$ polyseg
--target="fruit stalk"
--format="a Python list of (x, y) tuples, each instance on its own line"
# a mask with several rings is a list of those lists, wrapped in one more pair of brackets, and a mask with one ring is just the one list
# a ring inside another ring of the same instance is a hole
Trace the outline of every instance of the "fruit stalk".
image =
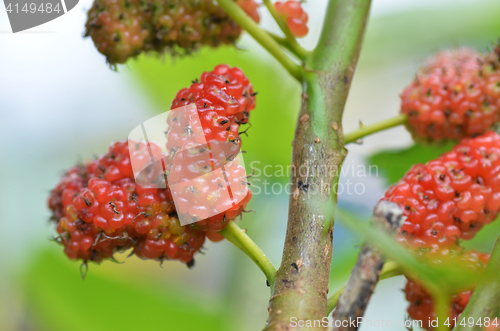
[(219, 4), (235, 22), (247, 32), (271, 54), (295, 79), (301, 81), (302, 73), (302, 69), (289, 58), (287, 54), (282, 50), (280, 45), (275, 40), (259, 27), (257, 23), (249, 16), (232, 0), (216, 0)]
[[(498, 275), (500, 274), (500, 236), (497, 240), (484, 273), (483, 280), (476, 288), (466, 308), (460, 316), (460, 322), (463, 318), (466, 322), (470, 318), (476, 322), (480, 320), (484, 321), (485, 317), (489, 317), (492, 321), (496, 318), (500, 319), (500, 279)], [(475, 325), (471, 327), (465, 322), (466, 326), (457, 323), (457, 327), (453, 330), (458, 331), (466, 331), (484, 330), (478, 323), (474, 323)]]
[[(358, 327), (348, 322), (345, 328), (343, 321), (357, 320), (359, 317), (363, 317), (365, 311), (372, 294), (377, 283), (385, 261), (385, 257), (379, 252), (378, 248), (369, 242), (365, 242), (362, 247), (355, 266), (352, 272), (344, 292), (340, 296), (337, 308), (332, 317), (334, 321), (338, 320), (342, 322), (340, 327), (335, 326), (334, 330), (357, 330)], [(383, 201), (375, 206), (371, 221), (373, 226), (387, 233), (388, 235), (395, 236), (399, 231), (404, 222), (403, 213), (397, 204), (384, 202)]]
[(251, 238), (246, 235), (245, 231), (238, 227), (238, 225), (234, 222), (229, 222), (226, 228), (220, 232), (224, 237), (236, 246), (252, 259), (265, 275), (268, 282), (271, 286), (274, 284), (275, 280), (276, 269), (268, 259), (267, 257), (257, 245), (253, 242)]
[(400, 125), (404, 124), (408, 121), (408, 116), (404, 114), (401, 114), (396, 116), (379, 122), (371, 125), (361, 125), (359, 129), (348, 133), (344, 135), (344, 143), (348, 144), (364, 137), (372, 134), (378, 132)]
[[(297, 171), (292, 171), (291, 182), (295, 192), (290, 195), (288, 226), (281, 265), (277, 272), (276, 283), (273, 289), (268, 310), (270, 314), (265, 331), (291, 329), (291, 317), (301, 320), (320, 320), (325, 316), (332, 249), (334, 215), (337, 198), (336, 187), (332, 185), (346, 154), (343, 144), (341, 132), (342, 115), (359, 54), (371, 0), (355, 0), (351, 1), (331, 0), (327, 10), (322, 34), (318, 45), (305, 64), (303, 103), (300, 112), (293, 147), (292, 167)], [(324, 330), (324, 328), (305, 328), (300, 330)]]

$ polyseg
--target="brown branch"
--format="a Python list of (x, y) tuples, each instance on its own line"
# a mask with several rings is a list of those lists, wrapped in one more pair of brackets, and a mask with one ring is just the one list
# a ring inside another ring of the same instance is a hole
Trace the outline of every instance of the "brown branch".
[(281, 266), (278, 270), (269, 305), (269, 318), (265, 330), (325, 330), (324, 326), (317, 324), (311, 327), (294, 325), (292, 319), (299, 321), (320, 321), (325, 315), (331, 261), (334, 215), (334, 207), (336, 203), (338, 174), (346, 153), (342, 141), (342, 115), (359, 54), (371, 0), (330, 0), (321, 37), (318, 45), (305, 65), (303, 103), (298, 119), (293, 148), (291, 181), (293, 193), (289, 201), (289, 217)]
[[(363, 317), (368, 303), (378, 281), (385, 259), (373, 243), (365, 242), (362, 247), (358, 259), (343, 293), (340, 297), (337, 307), (333, 314), (334, 325), (337, 326), (332, 330), (339, 331), (353, 331), (359, 328), (358, 318)], [(375, 206), (371, 221), (373, 226), (391, 235), (396, 235), (403, 224), (403, 214), (401, 209), (397, 204), (387, 201), (382, 201)]]

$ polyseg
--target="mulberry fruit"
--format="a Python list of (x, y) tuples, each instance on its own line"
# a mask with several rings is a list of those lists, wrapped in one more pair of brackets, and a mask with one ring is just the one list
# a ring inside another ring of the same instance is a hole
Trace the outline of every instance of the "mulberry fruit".
[(240, 139), (238, 131), (241, 124), (248, 123), (250, 113), (255, 107), (255, 95), (252, 85), (241, 69), (221, 64), (216, 67), (210, 72), (205, 72), (188, 88), (181, 89), (177, 94), (171, 105), (172, 110), (195, 102), (203, 130), (204, 136), (207, 142), (213, 140), (235, 142), (240, 143)]
[[(214, 47), (224, 44), (233, 44), (241, 33), (241, 29), (225, 12), (217, 3), (211, 0), (188, 1), (176, 0), (172, 1), (150, 0), (145, 1), (131, 0), (96, 0), (88, 13), (88, 19), (86, 25), (86, 35), (92, 38), (99, 52), (106, 56), (107, 61), (111, 64), (124, 63), (130, 58), (138, 55), (143, 52), (154, 51), (160, 53), (167, 51), (174, 55), (191, 53), (203, 45)], [(239, 0), (238, 4), (255, 20), (259, 20), (255, 2), (251, 0)]]
[(90, 36), (99, 52), (105, 55), (109, 64), (125, 63), (128, 58), (136, 56), (146, 50), (150, 50), (154, 49), (153, 41), (155, 34), (152, 23), (153, 11), (153, 7), (138, 0), (121, 0), (117, 1), (107, 0), (96, 0), (88, 13), (85, 36)]
[[(247, 78), (239, 68), (232, 68), (226, 65), (219, 65), (211, 72), (203, 73), (199, 81), (193, 83), (191, 87), (179, 91), (171, 106), (172, 110), (168, 117), (167, 144), (168, 156), (166, 164), (166, 171), (179, 214), (183, 220), (192, 219), (216, 231), (226, 227), (226, 221), (240, 214), (251, 197), (251, 193), (247, 186), (245, 169), (242, 161), (239, 157), (241, 142), (239, 131), (240, 125), (248, 122), (250, 112), (255, 106), (255, 97), (252, 87)], [(193, 105), (192, 109), (183, 106)]]
[(423, 142), (438, 142), (450, 139), (455, 140), (467, 137), (473, 137), (485, 132), (495, 123), (499, 121), (500, 97), (500, 71), (498, 71), (500, 49), (498, 46), (493, 53), (486, 55), (481, 54), (474, 50), (466, 48), (441, 52), (434, 56), (417, 74), (415, 80), (401, 93), (401, 113), (409, 115), (407, 127), (412, 134), (415, 140)]
[[(206, 237), (213, 241), (219, 241), (224, 238), (217, 232), (227, 226), (230, 220), (241, 214), (251, 197), (247, 184), (243, 164), (236, 159), (241, 147), (241, 142), (238, 131), (240, 125), (248, 122), (249, 112), (255, 108), (255, 95), (248, 79), (239, 68), (231, 68), (226, 65), (219, 65), (213, 71), (202, 74), (200, 81), (178, 93), (166, 124), (167, 145), (163, 147), (153, 142), (146, 143), (132, 140), (112, 144), (107, 153), (99, 158), (74, 167), (67, 171), (49, 197), (48, 203), (59, 234), (55, 239), (64, 245), (66, 254), (72, 259), (98, 262), (112, 257), (115, 252), (133, 248), (136, 255), (142, 258), (162, 260), (166, 259), (177, 260), (191, 265), (194, 256), (202, 247)], [(195, 223), (183, 225), (181, 219), (187, 217), (196, 217)], [(151, 163), (151, 154), (162, 161), (163, 168)], [(190, 140), (196, 130), (203, 141)], [(198, 129), (193, 123), (192, 118), (198, 118)], [(134, 173), (136, 169), (141, 169), (138, 179)], [(163, 186), (157, 185), (159, 179), (163, 181)], [(165, 186), (165, 174), (169, 181)], [(180, 109), (193, 111), (179, 112)]]
[(407, 218), (397, 241), (410, 244), (414, 249), (419, 247), (437, 249), (441, 246), (454, 246), (458, 239), (471, 239), (484, 225), (494, 221), (500, 209), (500, 136), (495, 132), (491, 131), (479, 137), (464, 139), (451, 150), (440, 157), (425, 164), (414, 165), (399, 182), (390, 187), (383, 199), (398, 203)]
[(297, 37), (303, 37), (307, 35), (308, 31), (307, 23), (308, 21), (308, 17), (307, 13), (303, 10), (301, 1), (290, 0), (283, 3), (279, 1), (274, 4), (276, 9), (281, 16), (285, 19), (288, 27), (293, 34)]

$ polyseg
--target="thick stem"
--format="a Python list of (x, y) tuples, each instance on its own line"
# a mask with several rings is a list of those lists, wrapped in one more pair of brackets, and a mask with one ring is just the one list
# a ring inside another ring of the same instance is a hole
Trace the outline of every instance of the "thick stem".
[(465, 319), (467, 325), (468, 326), (459, 325), (458, 324), (454, 331), (466, 331), (484, 330), (480, 325), (475, 325), (471, 327), (467, 324), (469, 318), (477, 322), (481, 318), (483, 324), (486, 317), (490, 318), (492, 324), (496, 317), (500, 324), (500, 237), (496, 242), (484, 274), (483, 280), (476, 288), (464, 312), (460, 315), (459, 320)]
[(301, 81), (302, 75), (302, 69), (299, 65), (295, 64), (281, 48), (281, 47), (268, 33), (263, 30), (232, 0), (216, 0), (219, 4), (238, 25), (246, 31), (273, 56), (278, 60), (281, 64), (293, 77), (299, 81)]
[[(357, 331), (359, 327), (358, 323), (351, 323), (351, 321), (358, 321), (358, 318), (363, 317), (369, 301), (377, 283), (384, 264), (385, 258), (379, 251), (376, 245), (369, 242), (365, 242), (362, 247), (356, 264), (352, 272), (346, 287), (339, 299), (337, 308), (334, 312), (332, 317), (335, 322), (333, 331)], [(404, 221), (403, 216), (403, 212), (397, 204), (387, 201), (381, 201), (375, 207), (371, 221), (374, 227), (383, 231), (391, 236), (395, 236), (399, 231)]]
[(235, 222), (230, 221), (226, 228), (219, 232), (223, 235), (223, 236), (237, 247), (241, 249), (244, 253), (252, 259), (265, 275), (268, 282), (271, 287), (275, 281), (276, 269), (268, 259), (267, 257), (262, 251), (242, 229), (238, 227)]
[(374, 133), (378, 132), (406, 123), (409, 117), (405, 114), (401, 114), (399, 115), (382, 121), (374, 124), (365, 126), (365, 124), (358, 129), (352, 132), (350, 132), (344, 135), (344, 143), (347, 144), (358, 140), (359, 139)]
[(329, 5), (320, 43), (306, 63), (303, 101), (295, 134), (293, 149), (291, 185), (294, 191), (290, 198), (288, 223), (282, 262), (276, 276), (276, 281), (268, 309), (270, 314), (265, 330), (305, 330), (325, 330), (322, 326), (300, 328), (294, 326), (293, 320), (321, 320), (325, 315), (331, 259), (334, 216), (334, 207), (337, 197), (336, 186), (332, 185), (346, 154), (342, 141), (340, 125), (345, 104), (359, 54), (366, 21), (369, 12), (370, 0), (332, 0)]

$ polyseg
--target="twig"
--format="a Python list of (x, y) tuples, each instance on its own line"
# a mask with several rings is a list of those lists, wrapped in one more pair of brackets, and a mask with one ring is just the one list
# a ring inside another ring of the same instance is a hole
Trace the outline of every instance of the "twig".
[(252, 240), (234, 221), (230, 221), (226, 228), (219, 232), (222, 235), (237, 247), (241, 249), (245, 254), (251, 258), (262, 271), (266, 277), (267, 280), (272, 287), (275, 281), (276, 269), (258, 246)]
[(237, 24), (247, 32), (272, 55), (273, 55), (292, 76), (300, 82), (302, 79), (302, 68), (291, 60), (278, 43), (262, 29), (232, 0), (216, 0), (219, 4)]
[[(398, 276), (403, 274), (401, 267), (397, 263), (392, 261), (387, 261), (384, 265), (380, 274), (379, 281), (382, 280)], [(340, 296), (344, 291), (347, 285), (345, 284), (340, 288), (328, 298), (327, 303), (327, 317), (335, 309), (338, 303)]]
[(344, 144), (347, 144), (356, 141), (361, 138), (374, 133), (394, 127), (406, 123), (408, 118), (407, 114), (402, 114), (382, 121), (371, 125), (363, 126), (356, 130), (351, 132), (344, 135)]
[(296, 56), (299, 60), (303, 60), (307, 59), (307, 56), (309, 56), (310, 52), (306, 50), (304, 48), (302, 52), (301, 52), (296, 49), (294, 49), (287, 38), (279, 36), (269, 31), (266, 31), (276, 42), (286, 49), (292, 54)]
[[(374, 289), (379, 279), (379, 275), (384, 264), (385, 259), (379, 251), (377, 247), (370, 243), (365, 242), (362, 247), (356, 264), (352, 272), (344, 291), (340, 296), (337, 307), (332, 316), (334, 321), (349, 321), (345, 327), (345, 323), (340, 323), (335, 322), (336, 327), (333, 330), (356, 330), (360, 327), (355, 323), (350, 323), (350, 321), (357, 321), (359, 317), (363, 316)], [(401, 209), (397, 204), (387, 201), (382, 201), (375, 206), (372, 218), (372, 222), (373, 226), (393, 236), (396, 235), (403, 224), (403, 213)], [(337, 327), (338, 324), (342, 325)]]

